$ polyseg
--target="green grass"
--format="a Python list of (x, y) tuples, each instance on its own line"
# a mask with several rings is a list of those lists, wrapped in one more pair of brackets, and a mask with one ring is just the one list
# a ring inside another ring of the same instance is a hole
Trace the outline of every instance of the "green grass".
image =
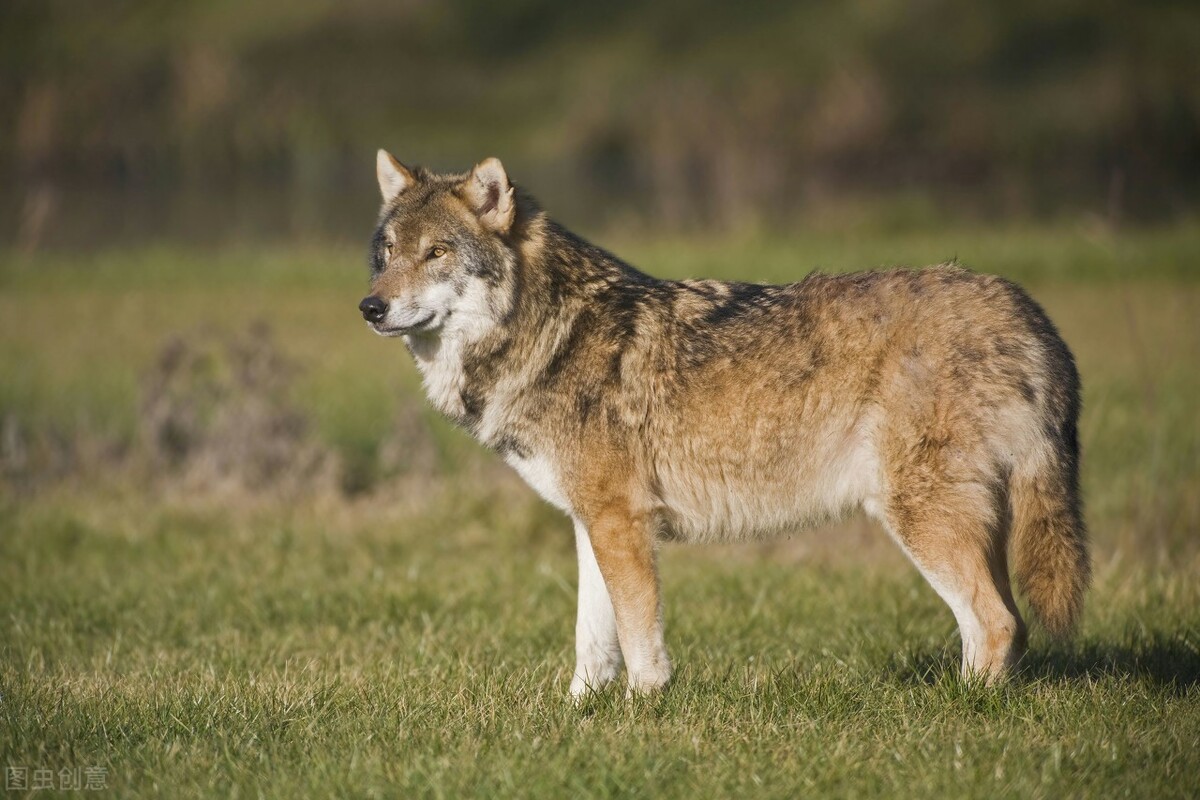
[(244, 517), (217, 512), (6, 510), (3, 574), (6, 631), (1, 668), (0, 752), (14, 764), (107, 766), (112, 788), (135, 795), (347, 796), (642, 796), (842, 794), (924, 796), (1188, 796), (1200, 771), (1200, 588), (1191, 574), (1103, 569), (1081, 637), (1069, 646), (1036, 639), (1024, 673), (998, 690), (963, 683), (959, 677), (952, 616), (904, 563), (816, 565), (671, 548), (663, 553), (669, 642), (679, 670), (664, 696), (627, 703), (618, 687), (577, 710), (564, 701), (571, 660), (573, 559), (565, 526), (548, 517), (519, 528), (469, 503), (445, 502), (445, 513), (418, 520), (379, 519), (361, 510), (350, 524), (285, 513)]
[[(1200, 394), (1200, 233), (1186, 227), (1112, 235), (1076, 228), (847, 236), (814, 232), (789, 241), (757, 237), (708, 242), (633, 242), (613, 248), (653, 272), (787, 281), (816, 266), (837, 269), (949, 259), (1019, 278), (1044, 303), (1077, 354), (1085, 384), (1084, 483), (1098, 571), (1079, 638), (1059, 644), (1037, 632), (1020, 675), (994, 690), (960, 681), (953, 617), (883, 536), (858, 521), (774, 545), (663, 550), (668, 645), (677, 666), (675, 682), (660, 697), (626, 701), (620, 686), (577, 709), (564, 701), (572, 659), (574, 562), (569, 525), (461, 434), (423, 412), (413, 369), (399, 345), (367, 335), (353, 312), (365, 279), (359, 253), (340, 249), (187, 253), (169, 248), (0, 260), (0, 521), (0, 763), (37, 768), (104, 766), (112, 791), (131, 796), (840, 796), (1183, 797), (1195, 794), (1200, 772)], [(356, 474), (358, 493), (217, 491), (140, 464), (142, 386), (166, 339), (244, 330), (255, 319), (269, 319), (277, 344), (298, 368), (286, 397), (311, 422), (314, 440)], [(106, 441), (124, 456), (82, 459), (71, 472), (30, 483), (15, 481), (10, 429), (63, 441)], [(398, 429), (402, 449), (433, 448), (431, 463), (389, 474), (376, 464), (380, 440)]]

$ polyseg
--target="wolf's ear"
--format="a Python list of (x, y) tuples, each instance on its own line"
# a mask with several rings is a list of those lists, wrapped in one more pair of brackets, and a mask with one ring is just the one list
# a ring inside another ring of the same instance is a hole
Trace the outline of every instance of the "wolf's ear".
[(384, 149), (379, 149), (377, 153), (377, 178), (384, 203), (389, 203), (414, 184), (416, 180), (413, 174), (402, 164)]
[(509, 182), (501, 162), (495, 158), (488, 158), (474, 167), (462, 189), (463, 198), (477, 215), (484, 227), (497, 233), (506, 233), (511, 226), (515, 215), (514, 189)]

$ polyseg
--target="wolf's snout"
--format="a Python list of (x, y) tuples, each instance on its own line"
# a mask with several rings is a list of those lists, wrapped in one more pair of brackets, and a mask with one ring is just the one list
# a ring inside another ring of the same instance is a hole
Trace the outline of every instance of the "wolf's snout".
[(383, 320), (387, 313), (388, 307), (387, 303), (379, 297), (373, 295), (365, 298), (360, 302), (359, 307), (363, 317), (367, 322), (377, 323)]

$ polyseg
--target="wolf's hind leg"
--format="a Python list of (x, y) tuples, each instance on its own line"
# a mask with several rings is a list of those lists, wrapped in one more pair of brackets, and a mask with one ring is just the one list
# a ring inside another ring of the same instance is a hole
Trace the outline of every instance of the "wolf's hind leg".
[(936, 497), (922, 497), (920, 503), (906, 509), (889, 509), (886, 525), (925, 578), (952, 611), (957, 621), (962, 642), (962, 675), (980, 677), (991, 685), (1019, 660), (1025, 648), (1026, 630), (1011, 592), (1005, 552), (1007, 521), (993, 492), (982, 491), (965, 493), (946, 492)]
[(576, 520), (575, 532), (579, 570), (578, 603), (576, 629), (576, 666), (569, 690), (572, 697), (579, 698), (591, 691), (600, 689), (618, 676), (622, 665), (622, 655), (617, 633), (617, 624), (609, 594), (595, 557), (590, 538), (584, 525)]

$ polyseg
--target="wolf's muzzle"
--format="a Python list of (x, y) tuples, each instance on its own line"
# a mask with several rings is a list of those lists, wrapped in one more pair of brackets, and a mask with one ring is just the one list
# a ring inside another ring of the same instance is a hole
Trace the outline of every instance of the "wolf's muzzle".
[(372, 295), (365, 298), (359, 303), (359, 309), (364, 319), (369, 322), (373, 323), (377, 323), (383, 320), (387, 313), (388, 309), (388, 304), (382, 299), (377, 296)]

